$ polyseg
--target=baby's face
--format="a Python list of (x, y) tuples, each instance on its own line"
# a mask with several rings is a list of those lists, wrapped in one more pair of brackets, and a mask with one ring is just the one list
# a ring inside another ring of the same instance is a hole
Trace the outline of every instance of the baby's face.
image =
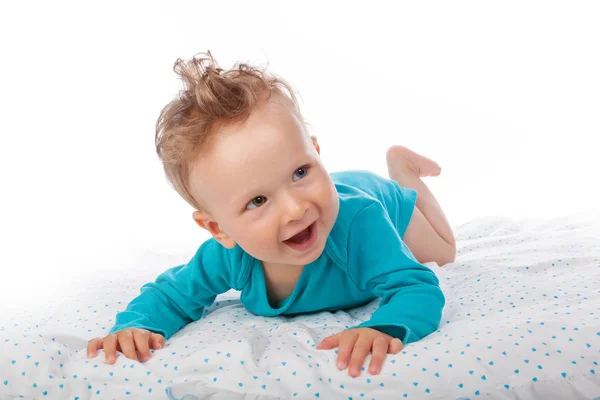
[(273, 99), (254, 111), (244, 125), (225, 127), (210, 145), (210, 149), (192, 166), (190, 181), (193, 194), (204, 201), (211, 218), (226, 235), (252, 256), (264, 262), (275, 264), (305, 265), (315, 260), (323, 252), (327, 238), (337, 218), (339, 207), (338, 193), (322, 163), (314, 144), (295, 115), (285, 105)]

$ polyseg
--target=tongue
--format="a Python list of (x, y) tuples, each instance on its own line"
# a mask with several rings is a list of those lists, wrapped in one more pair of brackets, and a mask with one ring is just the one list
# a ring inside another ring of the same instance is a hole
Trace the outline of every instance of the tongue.
[(289, 239), (286, 241), (296, 243), (300, 243), (306, 240), (310, 235), (310, 227), (308, 228)]

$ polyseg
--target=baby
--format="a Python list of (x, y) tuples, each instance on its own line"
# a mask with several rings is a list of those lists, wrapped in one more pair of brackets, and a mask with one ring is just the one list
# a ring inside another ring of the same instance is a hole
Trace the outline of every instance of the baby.
[(327, 172), (320, 157), (320, 147), (315, 136), (309, 135), (292, 88), (286, 81), (261, 69), (239, 63), (230, 70), (220, 69), (209, 51), (188, 61), (177, 60), (174, 68), (184, 83), (184, 90), (162, 110), (156, 129), (156, 148), (168, 179), (178, 193), (194, 208), (193, 220), (213, 236), (203, 243), (188, 263), (168, 270), (141, 288), (141, 294), (130, 302), (125, 311), (117, 314), (116, 323), (107, 336), (90, 340), (87, 349), (88, 357), (95, 357), (99, 348), (104, 350), (107, 363), (114, 364), (118, 350), (128, 358), (144, 362), (172, 336), (190, 322), (200, 319), (205, 308), (213, 303), (217, 295), (232, 289), (240, 290), (241, 303), (250, 311), (263, 317), (348, 309), (364, 305), (379, 297), (381, 301), (370, 319), (321, 341), (317, 349), (327, 350), (338, 348), (337, 367), (357, 377), (366, 358), (371, 353), (370, 374), (378, 374), (387, 353), (396, 354), (407, 344), (422, 338), (438, 328), (445, 300), (435, 274), (421, 263), (434, 262), (441, 266), (455, 260), (456, 248), (453, 233), (437, 201), (420, 178), (439, 175), (440, 169), (436, 163), (402, 146), (391, 147), (386, 154), (390, 180), (365, 171)]

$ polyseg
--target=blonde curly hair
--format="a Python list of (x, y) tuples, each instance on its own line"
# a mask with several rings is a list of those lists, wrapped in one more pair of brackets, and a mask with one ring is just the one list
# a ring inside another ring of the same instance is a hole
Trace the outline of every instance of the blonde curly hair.
[(306, 129), (308, 125), (301, 114), (297, 100), (291, 85), (282, 78), (257, 67), (244, 63), (236, 63), (230, 70), (224, 70), (218, 66), (210, 51), (206, 53), (198, 53), (189, 60), (177, 59), (173, 68), (183, 82), (184, 87), (174, 99), (163, 108), (157, 121), (155, 139), (156, 151), (162, 162), (167, 180), (185, 201), (197, 210), (205, 210), (199, 199), (194, 198), (190, 189), (189, 178), (191, 165), (203, 151), (209, 147), (208, 141), (218, 133), (219, 128), (231, 124), (243, 123), (248, 119), (253, 109), (266, 101), (274, 94), (289, 104), (292, 110)]

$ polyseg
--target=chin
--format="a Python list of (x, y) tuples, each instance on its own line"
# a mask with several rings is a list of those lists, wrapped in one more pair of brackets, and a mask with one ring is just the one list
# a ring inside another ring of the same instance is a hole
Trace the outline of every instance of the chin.
[(324, 245), (323, 248), (315, 249), (315, 255), (312, 256), (308, 258), (307, 259), (304, 263), (305, 265), (308, 264), (309, 264), (315, 261), (323, 254), (324, 250)]

